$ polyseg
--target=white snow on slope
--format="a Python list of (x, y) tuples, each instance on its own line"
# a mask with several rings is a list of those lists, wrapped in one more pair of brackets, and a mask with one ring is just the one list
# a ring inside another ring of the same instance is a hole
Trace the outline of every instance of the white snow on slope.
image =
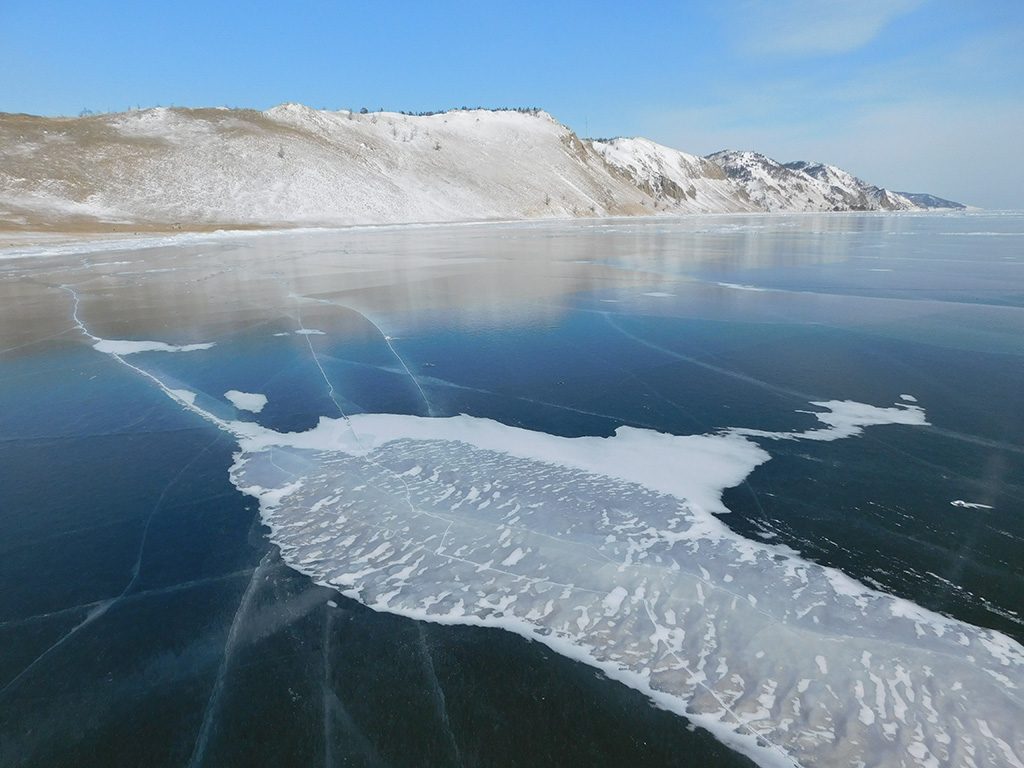
[(641, 138), (585, 141), (544, 112), (461, 110), (427, 116), (318, 110), (286, 103), (266, 111), (162, 108), (69, 119), (0, 114), (0, 227), (57, 229), (101, 223), (165, 228), (379, 224), (703, 212), (846, 210), (852, 208), (904, 210), (918, 207), (904, 197), (870, 186), (831, 166), (807, 163), (804, 170), (790, 168), (753, 153), (726, 152), (702, 159)]
[(664, 146), (643, 138), (618, 138), (608, 141), (591, 141), (589, 145), (609, 163), (627, 173), (636, 185), (656, 199), (659, 203), (677, 212), (700, 213), (755, 211), (759, 209), (738, 194), (736, 185), (730, 181), (720, 166), (709, 160)]
[(914, 210), (920, 207), (898, 194), (868, 184), (843, 170), (829, 165), (800, 161), (783, 164), (756, 152), (725, 150), (709, 156), (709, 159), (720, 165), (731, 180), (740, 187), (758, 208), (768, 211)]
[[(642, 213), (645, 196), (611, 169), (569, 130), (544, 113), (472, 110), (418, 117), (392, 113), (357, 114), (316, 110), (292, 103), (265, 111), (156, 109), (71, 120), (32, 118), (0, 120), (0, 199), (15, 215), (53, 218), (40, 202), (42, 193), (99, 211), (116, 211), (117, 218), (131, 221), (266, 225), (399, 223)], [(30, 148), (16, 156), (8, 152), (10, 145)]]
[(802, 161), (796, 161), (784, 164), (786, 168), (806, 174), (820, 181), (827, 187), (830, 198), (843, 207), (859, 210), (917, 210), (921, 206), (898, 193), (872, 185), (833, 165)]

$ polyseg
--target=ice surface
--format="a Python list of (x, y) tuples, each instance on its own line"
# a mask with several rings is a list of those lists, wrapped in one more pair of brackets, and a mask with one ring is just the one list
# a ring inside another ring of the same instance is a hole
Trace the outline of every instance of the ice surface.
[[(778, 432), (733, 428), (711, 434), (678, 436), (621, 426), (612, 437), (565, 438), (464, 415), (445, 419), (370, 413), (320, 421), (313, 430), (281, 434), (252, 422), (225, 421), (200, 408), (191, 391), (174, 388), (123, 358), (124, 350), (93, 344), (159, 386), (175, 403), (234, 435), (240, 446), (230, 473), (236, 487), (257, 499), (273, 540), (290, 566), (374, 608), (428, 621), (498, 627), (530, 637), (644, 692), (661, 706), (686, 716), (764, 765), (847, 766), (1020, 765), (1024, 749), (1024, 648), (999, 632), (974, 627), (865, 586), (838, 571), (808, 562), (787, 549), (752, 541), (733, 533), (714, 513), (726, 512), (720, 496), (771, 457), (758, 440), (833, 440), (856, 436), (869, 426), (927, 424), (923, 408), (907, 403), (884, 407), (846, 401), (812, 402), (820, 428)], [(74, 322), (92, 342), (102, 342), (79, 320), (77, 295), (67, 287), (75, 300)]]
[(229, 390), (223, 394), (237, 409), (258, 413), (266, 406), (268, 399), (265, 395), (256, 393), (249, 393), (236, 390)]
[(735, 290), (739, 290), (757, 292), (767, 292), (769, 289), (750, 285), (725, 282), (718, 282), (717, 285)]

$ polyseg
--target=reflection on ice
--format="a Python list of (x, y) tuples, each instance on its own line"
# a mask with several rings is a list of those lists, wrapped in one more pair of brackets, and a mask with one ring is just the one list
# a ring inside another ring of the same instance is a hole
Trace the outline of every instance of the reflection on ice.
[(242, 449), (231, 474), (236, 487), (260, 499), (265, 520), (289, 564), (376, 609), (432, 621), (497, 626), (537, 639), (562, 653), (585, 660), (708, 728), (766, 765), (997, 765), (1021, 752), (1020, 693), (1024, 653), (1016, 643), (997, 633), (957, 622), (859, 584), (840, 573), (734, 534), (709, 513), (723, 511), (719, 496), (770, 456), (747, 435), (785, 439), (839, 439), (876, 423), (925, 423), (917, 406), (885, 408), (845, 403), (821, 403), (824, 428), (800, 433), (727, 432), (681, 437), (622, 427), (613, 438), (560, 438), (465, 416), (441, 419), (376, 414), (322, 421), (314, 431), (286, 436), (251, 424), (234, 424)]
[[(123, 357), (139, 350), (115, 345), (89, 332), (78, 314), (78, 293), (64, 286), (74, 301), (73, 322), (96, 347), (155, 384), (175, 402), (238, 438), (240, 450), (231, 475), (237, 487), (260, 500), (262, 513), (288, 564), (376, 609), (433, 621), (501, 627), (536, 639), (569, 656), (583, 660), (647, 694), (662, 706), (691, 718), (766, 765), (1022, 765), (1024, 650), (1006, 636), (943, 617), (773, 547), (739, 537), (720, 522), (722, 491), (742, 481), (770, 455), (756, 440), (831, 440), (856, 436), (870, 425), (927, 423), (911, 394), (888, 409), (846, 401), (813, 402), (820, 429), (772, 432), (735, 428), (714, 434), (677, 436), (623, 426), (610, 438), (563, 438), (470, 417), (430, 418), (378, 414), (326, 419), (307, 433), (285, 434), (209, 412), (192, 390), (176, 388)], [(262, 396), (230, 389), (224, 396), (244, 410)], [(305, 327), (300, 328), (332, 398), (336, 395)], [(379, 331), (403, 371), (414, 378), (388, 336)]]

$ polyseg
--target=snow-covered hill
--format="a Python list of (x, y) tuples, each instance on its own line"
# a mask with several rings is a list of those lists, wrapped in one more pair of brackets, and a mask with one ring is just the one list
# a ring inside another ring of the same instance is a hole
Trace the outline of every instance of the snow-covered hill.
[(940, 210), (965, 210), (969, 207), (962, 203), (945, 199), (926, 193), (904, 192), (895, 193), (908, 199), (920, 208)]
[(587, 143), (609, 163), (624, 172), (632, 182), (644, 192), (654, 198), (659, 209), (680, 212), (735, 212), (761, 210), (745, 197), (718, 164), (707, 159), (672, 149), (643, 138), (617, 138), (609, 140), (592, 140)]
[(783, 164), (756, 152), (725, 150), (708, 156), (711, 160), (720, 165), (731, 180), (744, 190), (752, 201), (763, 210), (778, 211), (916, 210), (920, 207), (899, 194), (869, 184), (834, 166), (803, 161), (797, 161)]
[(0, 219), (26, 225), (53, 222), (146, 222), (171, 225), (274, 225), (384, 223), (650, 213), (653, 201), (612, 169), (591, 148), (545, 113), (472, 110), (418, 117), (392, 113), (326, 112), (288, 103), (267, 111), (157, 109), (73, 119), (3, 116), (0, 120)]
[(832, 166), (804, 163), (780, 164), (755, 153), (723, 152), (704, 159), (642, 139), (582, 140), (545, 112), (464, 110), (421, 116), (385, 112), (362, 114), (318, 110), (287, 103), (266, 111), (215, 109), (154, 109), (76, 118), (51, 118), (0, 114), (0, 229), (147, 229), (360, 224), (704, 212), (872, 210), (907, 210), (919, 207), (907, 198), (869, 185)]

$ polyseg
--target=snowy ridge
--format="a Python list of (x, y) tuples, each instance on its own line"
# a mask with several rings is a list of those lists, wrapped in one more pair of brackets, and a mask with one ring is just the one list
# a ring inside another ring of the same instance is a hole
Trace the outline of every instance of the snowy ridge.
[(847, 172), (832, 165), (802, 161), (786, 163), (787, 168), (807, 174), (828, 185), (831, 194), (839, 196), (848, 207), (855, 209), (865, 208), (871, 210), (913, 210), (919, 207), (916, 203), (898, 193), (869, 184)]
[(183, 229), (371, 224), (753, 211), (910, 210), (924, 207), (901, 195), (868, 184), (833, 166), (805, 163), (783, 165), (756, 153), (725, 151), (703, 159), (641, 138), (584, 141), (545, 112), (461, 110), (422, 116), (318, 110), (296, 104), (284, 104), (266, 111), (160, 108), (77, 118), (50, 118), (0, 114), (0, 229), (38, 230)]
[(664, 146), (643, 138), (618, 138), (607, 141), (591, 140), (589, 145), (611, 165), (625, 172), (636, 185), (666, 209), (681, 212), (705, 213), (754, 211), (759, 209), (748, 201), (719, 165), (709, 160)]
[(760, 209), (774, 211), (918, 210), (920, 206), (896, 193), (869, 184), (843, 170), (830, 165), (800, 161), (783, 164), (756, 152), (724, 150), (709, 156), (711, 160), (720, 165), (731, 180), (739, 186)]

